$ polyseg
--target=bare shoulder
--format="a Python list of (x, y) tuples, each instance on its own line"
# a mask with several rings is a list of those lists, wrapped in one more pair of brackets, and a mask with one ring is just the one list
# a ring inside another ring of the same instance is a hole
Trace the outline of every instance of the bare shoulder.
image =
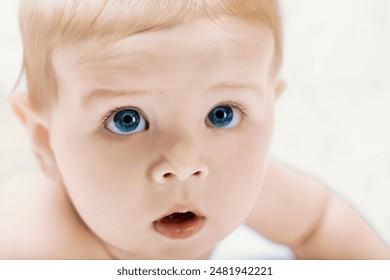
[(333, 196), (331, 192), (320, 182), (292, 168), (275, 161), (271, 161), (266, 176), (262, 193), (247, 221), (249, 225), (268, 238), (276, 242), (285, 244), (294, 247), (305, 241), (317, 227), (330, 200)]
[(60, 186), (53, 185), (41, 176), (36, 174), (15, 176), (0, 188), (0, 259), (97, 259), (106, 257), (104, 252), (97, 241), (93, 237), (74, 213), (65, 193)]

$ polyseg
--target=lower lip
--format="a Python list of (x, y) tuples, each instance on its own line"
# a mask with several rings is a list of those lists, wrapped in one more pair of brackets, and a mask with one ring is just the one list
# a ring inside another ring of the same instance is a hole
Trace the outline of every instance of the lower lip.
[(203, 226), (205, 221), (204, 217), (195, 216), (195, 217), (188, 221), (176, 222), (168, 223), (160, 221), (155, 221), (153, 224), (155, 230), (159, 233), (168, 238), (173, 239), (184, 239), (188, 238), (192, 236), (200, 230)]

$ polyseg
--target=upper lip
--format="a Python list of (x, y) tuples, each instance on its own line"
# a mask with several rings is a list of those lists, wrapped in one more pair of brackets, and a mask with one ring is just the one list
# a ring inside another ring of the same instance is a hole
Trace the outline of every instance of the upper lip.
[(182, 213), (191, 212), (200, 217), (204, 217), (204, 216), (198, 208), (193, 204), (176, 204), (164, 213), (157, 221), (162, 219), (174, 213)]

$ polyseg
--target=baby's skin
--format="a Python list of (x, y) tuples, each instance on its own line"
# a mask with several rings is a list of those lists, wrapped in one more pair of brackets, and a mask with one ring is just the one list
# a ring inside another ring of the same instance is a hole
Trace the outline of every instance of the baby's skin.
[(1, 188), (0, 259), (207, 259), (216, 244), (244, 222), (270, 240), (290, 246), (299, 259), (390, 259), (390, 251), (363, 219), (350, 207), (332, 194), (321, 184), (269, 158), (275, 104), (285, 85), (274, 72), (274, 47), (272, 33), (267, 29), (229, 19), (221, 25), (203, 18), (169, 28), (143, 32), (103, 47), (94, 39), (64, 46), (54, 52), (52, 61), (57, 77), (59, 98), (53, 109), (44, 114), (36, 111), (25, 94), (15, 94), (12, 101), (15, 112), (27, 128), (42, 174), (16, 177)]
[[(334, 196), (318, 183), (275, 161), (270, 161), (263, 191), (246, 223), (271, 240), (291, 246), (298, 258), (309, 259), (389, 259), (389, 253), (387, 248), (361, 218), (346, 204)], [(91, 230), (86, 226), (77, 213), (64, 190), (54, 185), (43, 176), (31, 174), (15, 177), (2, 187), (1, 214), (1, 231), (0, 255), (2, 259), (113, 259), (117, 258)], [(145, 251), (132, 254), (132, 258), (146, 259)], [(213, 247), (208, 251), (195, 257), (199, 259), (207, 259)], [(173, 258), (168, 254), (159, 258)], [(181, 258), (188, 257), (182, 254)]]

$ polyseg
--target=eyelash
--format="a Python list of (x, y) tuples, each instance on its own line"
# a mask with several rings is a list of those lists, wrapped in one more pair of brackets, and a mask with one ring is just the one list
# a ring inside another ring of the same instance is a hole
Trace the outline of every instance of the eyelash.
[(248, 111), (247, 108), (235, 102), (231, 102), (230, 101), (226, 102), (221, 102), (221, 103), (216, 105), (212, 107), (212, 109), (219, 106), (229, 106), (238, 110), (241, 112), (244, 118), (248, 115)]
[(101, 125), (104, 127), (109, 118), (116, 113), (122, 110), (126, 110), (129, 109), (134, 110), (138, 112), (142, 115), (144, 116), (143, 112), (138, 108), (133, 106), (119, 106), (109, 111), (103, 118), (101, 122)]
[[(119, 106), (109, 111), (103, 118), (101, 122), (101, 125), (104, 127), (109, 118), (114, 114), (122, 110), (130, 109), (138, 112), (145, 117), (145, 115), (139, 108), (132, 106)], [(243, 118), (247, 117), (248, 113), (246, 108), (243, 106), (237, 103), (228, 101), (229, 102), (222, 102), (212, 107), (212, 109), (219, 106), (229, 106), (238, 110), (242, 113), (243, 117)]]

